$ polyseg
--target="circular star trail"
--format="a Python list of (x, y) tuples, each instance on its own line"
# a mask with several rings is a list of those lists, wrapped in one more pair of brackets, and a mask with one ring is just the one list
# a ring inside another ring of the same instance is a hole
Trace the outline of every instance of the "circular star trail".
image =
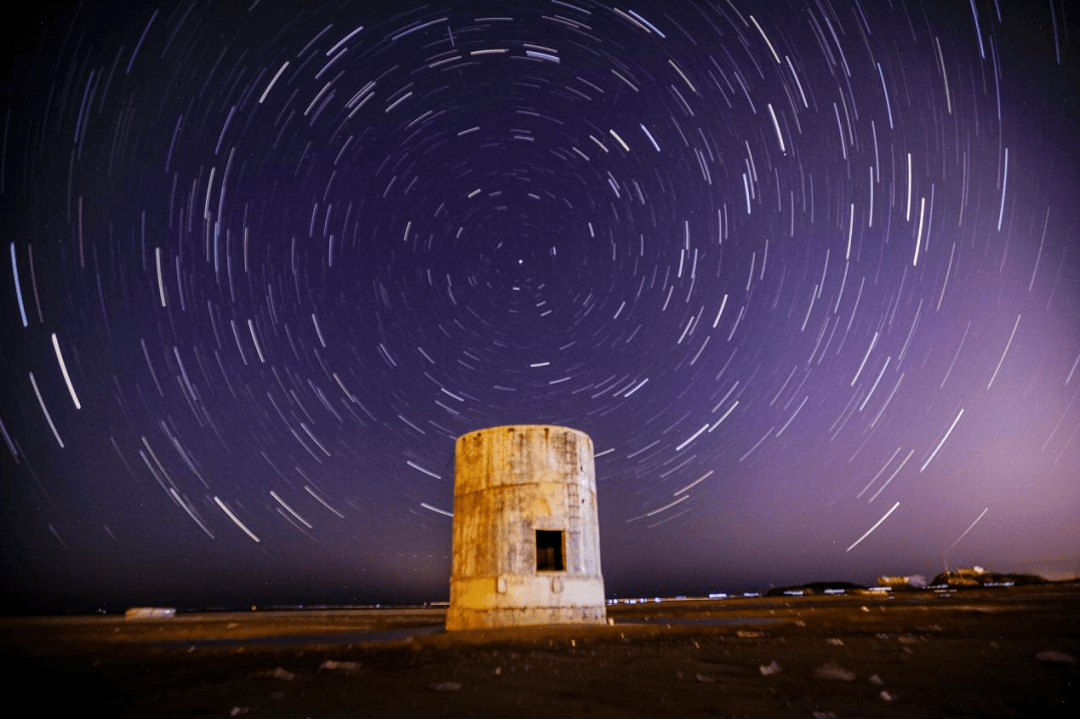
[(0, 196), (7, 267), (2, 274), (4, 561), (14, 606), (37, 609), (149, 602), (184, 603), (413, 601), (446, 597), (453, 490), (453, 438), (474, 429), (510, 423), (561, 423), (590, 433), (597, 449), (603, 565), (609, 594), (691, 592), (833, 578), (868, 581), (877, 573), (935, 572), (945, 562), (1050, 573), (1077, 569), (1080, 449), (1080, 279), (1075, 27), (1065, 3), (969, 2), (589, 2), (252, 2), (79, 6), (12, 29), (4, 92)]

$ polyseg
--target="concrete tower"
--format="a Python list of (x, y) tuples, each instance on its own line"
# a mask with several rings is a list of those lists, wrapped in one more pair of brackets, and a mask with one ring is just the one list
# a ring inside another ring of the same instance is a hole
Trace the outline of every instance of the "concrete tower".
[(605, 623), (605, 593), (601, 574), (593, 447), (590, 438), (582, 432), (564, 427), (537, 425), (502, 426), (472, 432), (457, 438), (456, 451), (451, 592), (446, 624), (448, 630), (528, 625), (577, 623), (594, 624)]

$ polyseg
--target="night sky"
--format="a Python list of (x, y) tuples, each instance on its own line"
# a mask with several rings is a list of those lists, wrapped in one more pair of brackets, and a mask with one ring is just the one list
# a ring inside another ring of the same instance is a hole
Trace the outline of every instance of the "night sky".
[(57, 611), (151, 603), (185, 607), (438, 600), (448, 597), (454, 438), (473, 429), (512, 423), (562, 424), (588, 432), (595, 443), (603, 570), (609, 596), (730, 591), (817, 580), (872, 582), (877, 573), (938, 573), (943, 565), (1057, 573), (1080, 570), (1080, 154), (1076, 8), (1064, 0), (800, 0), (440, 2), (87, 2), (59, 13), (43, 2), (32, 21), (7, 22), (0, 117), (2, 532), (4, 603), (12, 611)]

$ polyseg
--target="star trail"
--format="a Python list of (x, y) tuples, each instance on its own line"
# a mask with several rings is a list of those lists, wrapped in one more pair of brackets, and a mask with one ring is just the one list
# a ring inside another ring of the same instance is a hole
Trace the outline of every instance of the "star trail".
[(701, 592), (830, 579), (870, 582), (877, 573), (937, 573), (944, 562), (1010, 571), (1080, 571), (1080, 166), (1075, 18), (1066, 2), (859, 0), (600, 2), (204, 2), (41, 7), (8, 28), (0, 152), (0, 240), (9, 246), (0, 284), (5, 581), (10, 608), (32, 612), (156, 602), (182, 606), (434, 600), (448, 596), (454, 438), (474, 429), (517, 422), (567, 425), (591, 434), (596, 448), (603, 571), (609, 595)]

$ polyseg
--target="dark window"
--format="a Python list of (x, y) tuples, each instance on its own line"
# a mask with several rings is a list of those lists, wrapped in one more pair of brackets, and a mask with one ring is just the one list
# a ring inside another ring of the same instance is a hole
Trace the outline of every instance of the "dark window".
[(536, 541), (537, 571), (564, 571), (563, 544), (563, 531), (536, 530)]

